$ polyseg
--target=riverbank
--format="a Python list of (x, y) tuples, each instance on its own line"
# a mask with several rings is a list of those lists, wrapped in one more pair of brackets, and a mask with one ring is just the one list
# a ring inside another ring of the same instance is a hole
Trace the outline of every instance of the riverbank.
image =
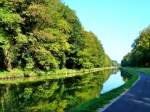
[[(136, 66), (135, 70), (136, 68), (137, 71), (145, 73), (145, 75), (150, 75), (150, 68), (137, 68)], [(135, 68), (129, 68), (127, 69), (134, 69)]]
[(78, 70), (74, 69), (67, 69), (55, 70), (47, 71), (31, 70), (25, 70), (17, 69), (13, 69), (9, 71), (0, 71), (0, 82), (4, 80), (13, 80), (20, 79), (18, 80), (23, 79), (24, 81), (24, 78), (33, 79), (41, 80), (48, 79), (53, 79), (64, 78), (69, 77), (80, 76), (86, 74), (100, 71), (110, 69), (116, 69), (119, 67), (104, 67), (102, 68), (83, 69)]
[(102, 108), (107, 104), (111, 102), (109, 101), (113, 101), (111, 100), (117, 97), (122, 93), (128, 90), (134, 83), (138, 78), (137, 74), (136, 76), (137, 72), (137, 71), (133, 69), (127, 68), (122, 68), (123, 71), (126, 72), (127, 75), (130, 75), (131, 73), (132, 76), (130, 80), (129, 80), (123, 85), (104, 94), (103, 94), (98, 97), (87, 102), (80, 105), (72, 111), (75, 112), (83, 112), (81, 111), (85, 112), (83, 111), (90, 112), (95, 112), (97, 109)]

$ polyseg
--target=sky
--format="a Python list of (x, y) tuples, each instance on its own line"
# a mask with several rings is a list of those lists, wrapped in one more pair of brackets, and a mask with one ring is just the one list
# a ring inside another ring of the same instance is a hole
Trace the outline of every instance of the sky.
[(134, 41), (138, 36), (140, 31), (141, 31), (150, 24), (150, 0), (64, 0), (66, 5), (67, 5), (76, 12), (77, 16), (78, 16), (83, 26), (87, 31), (91, 31), (95, 33), (103, 45), (105, 52), (109, 55), (111, 59), (116, 60), (120, 62), (124, 55), (125, 55), (131, 50), (131, 46)]

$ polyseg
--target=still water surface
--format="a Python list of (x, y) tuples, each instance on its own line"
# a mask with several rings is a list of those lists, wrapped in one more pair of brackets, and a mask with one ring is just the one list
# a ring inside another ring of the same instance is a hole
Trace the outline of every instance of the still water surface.
[(124, 82), (125, 76), (124, 78), (122, 77), (120, 72), (116, 72), (119, 70), (105, 70), (99, 72), (91, 73), (80, 76), (69, 78), (54, 79), (38, 81), (27, 81), (18, 83), (10, 83), (6, 84), (5, 82), (3, 85), (3, 81), (0, 81), (0, 112), (62, 112), (66, 111), (67, 112), (71, 110), (75, 107), (83, 103), (100, 95), (100, 93), (104, 93), (113, 89), (123, 84)]
[(102, 88), (101, 94), (103, 94), (109, 91), (122, 85), (126, 82), (124, 81), (122, 76), (121, 75), (121, 71), (117, 71), (119, 72), (113, 73), (109, 76), (108, 80), (106, 80), (106, 81), (103, 85), (103, 90)]

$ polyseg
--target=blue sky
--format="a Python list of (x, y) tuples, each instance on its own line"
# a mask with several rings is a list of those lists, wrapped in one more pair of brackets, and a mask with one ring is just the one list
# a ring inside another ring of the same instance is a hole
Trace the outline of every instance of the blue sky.
[(106, 52), (111, 58), (120, 61), (124, 55), (128, 53), (131, 49), (131, 45), (136, 38), (138, 37), (139, 33), (143, 28), (147, 27), (150, 23), (150, 0), (64, 0), (69, 7), (75, 11), (85, 29), (89, 31), (91, 31), (95, 33), (101, 41)]

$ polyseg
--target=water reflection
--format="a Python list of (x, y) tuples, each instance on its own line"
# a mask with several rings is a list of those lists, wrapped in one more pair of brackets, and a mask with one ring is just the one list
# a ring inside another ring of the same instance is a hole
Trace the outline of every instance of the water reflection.
[(124, 84), (125, 82), (123, 79), (120, 71), (119, 70), (118, 72), (111, 74), (108, 80), (103, 84), (103, 88), (101, 92), (101, 94), (105, 93), (111, 90), (120, 86)]
[(125, 71), (121, 71), (121, 75), (123, 78), (123, 79), (125, 82), (129, 80), (129, 79), (133, 76)]
[(85, 102), (98, 96), (100, 91), (102, 90), (103, 84), (109, 77), (112, 72), (114, 73), (114, 70), (107, 70), (99, 72), (93, 73), (92, 73), (81, 76), (73, 77), (74, 78), (55, 79), (31, 82), (7, 84), (1, 84), (0, 87), (0, 112), (61, 112), (70, 110), (83, 102)]

